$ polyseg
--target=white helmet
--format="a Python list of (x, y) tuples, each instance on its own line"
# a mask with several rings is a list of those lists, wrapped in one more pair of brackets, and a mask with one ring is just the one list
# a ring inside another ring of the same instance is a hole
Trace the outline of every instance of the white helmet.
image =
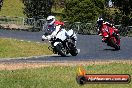
[(48, 25), (52, 25), (55, 21), (55, 16), (48, 16), (47, 19), (47, 23)]

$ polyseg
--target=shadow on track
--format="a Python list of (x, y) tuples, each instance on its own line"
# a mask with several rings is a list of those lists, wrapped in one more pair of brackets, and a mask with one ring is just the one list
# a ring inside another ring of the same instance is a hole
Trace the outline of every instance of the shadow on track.
[(106, 51), (118, 51), (120, 50), (112, 49), (103, 49)]

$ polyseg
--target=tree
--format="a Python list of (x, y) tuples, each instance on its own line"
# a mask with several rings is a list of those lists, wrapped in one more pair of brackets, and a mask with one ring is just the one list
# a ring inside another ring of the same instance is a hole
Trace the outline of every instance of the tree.
[(120, 9), (121, 12), (122, 10), (122, 14), (129, 15), (132, 9), (132, 0), (111, 0), (115, 3), (113, 4)]
[(0, 0), (0, 9), (1, 11), (1, 7), (3, 6), (3, 0)]
[(51, 14), (51, 9), (53, 4), (53, 0), (23, 0), (24, 6), (25, 4), (24, 13), (25, 13), (27, 17), (42, 17), (40, 18), (45, 17), (46, 17)]
[(69, 21), (72, 22), (78, 22), (76, 21), (82, 22), (86, 22), (95, 20), (99, 14), (103, 12), (104, 7), (104, 3), (103, 1), (105, 0), (66, 0), (65, 3), (64, 13), (63, 17), (64, 19)]

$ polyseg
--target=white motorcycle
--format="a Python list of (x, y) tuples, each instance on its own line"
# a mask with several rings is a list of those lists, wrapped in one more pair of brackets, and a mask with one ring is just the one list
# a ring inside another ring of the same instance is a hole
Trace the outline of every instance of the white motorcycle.
[[(69, 54), (73, 55), (71, 56), (76, 56), (78, 53), (78, 51), (76, 47), (76, 43), (77, 37), (76, 33), (74, 33), (74, 31), (72, 29), (67, 32), (65, 31), (67, 30), (63, 30), (62, 28), (62, 30), (58, 32), (58, 34), (54, 37), (53, 37), (49, 40), (51, 44), (51, 46), (49, 46), (49, 50), (52, 50), (54, 54), (57, 54), (63, 56), (67, 56)], [(42, 37), (47, 37), (50, 35), (45, 36), (44, 34)]]

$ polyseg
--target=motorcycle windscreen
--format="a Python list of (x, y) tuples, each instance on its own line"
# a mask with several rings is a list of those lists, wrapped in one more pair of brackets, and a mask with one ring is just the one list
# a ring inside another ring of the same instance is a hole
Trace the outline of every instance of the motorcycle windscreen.
[(47, 24), (44, 28), (43, 33), (44, 31), (44, 35), (47, 35), (45, 36), (50, 35), (52, 34), (52, 33), (55, 29), (56, 28), (52, 25), (47, 26)]

